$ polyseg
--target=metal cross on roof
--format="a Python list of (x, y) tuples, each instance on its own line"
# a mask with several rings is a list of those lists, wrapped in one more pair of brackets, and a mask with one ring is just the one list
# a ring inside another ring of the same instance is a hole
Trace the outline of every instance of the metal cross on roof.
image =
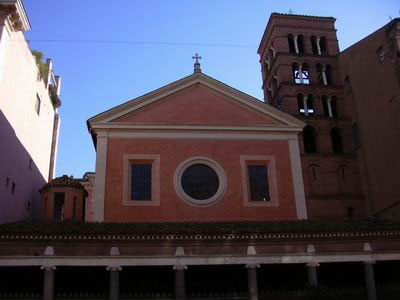
[(200, 64), (199, 60), (203, 58), (197, 54), (199, 53), (196, 53), (195, 56), (192, 57), (192, 59), (195, 59), (194, 68), (194, 73), (198, 73), (201, 72)]

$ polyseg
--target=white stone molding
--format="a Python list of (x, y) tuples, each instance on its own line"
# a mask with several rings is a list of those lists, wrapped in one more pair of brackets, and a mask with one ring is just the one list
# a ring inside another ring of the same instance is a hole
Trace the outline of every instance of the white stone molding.
[(95, 257), (81, 256), (55, 256), (51, 257), (39, 256), (22, 256), (18, 257), (12, 256), (4, 256), (0, 257), (0, 267), (21, 266), (32, 266), (51, 267), (60, 265), (65, 266), (118, 266), (122, 267), (127, 266), (175, 266), (182, 265), (186, 266), (195, 265), (236, 265), (259, 264), (293, 264), (322, 263), (355, 262), (375, 263), (375, 261), (391, 261), (400, 260), (400, 253), (396, 252), (390, 253), (372, 253), (359, 252), (355, 253), (331, 254), (303, 254), (296, 253), (280, 255), (257, 255), (253, 256), (243, 255), (219, 255), (185, 256), (181, 257), (169, 256), (156, 257), (146, 256), (99, 256)]
[(372, 247), (371, 247), (370, 243), (364, 243), (363, 246), (363, 251), (370, 252), (372, 251)]
[(54, 248), (52, 246), (48, 246), (45, 248), (44, 255), (47, 256), (51, 256), (55, 255)]
[(253, 245), (249, 245), (247, 248), (247, 255), (256, 255), (257, 253), (255, 247)]
[(102, 222), (104, 221), (105, 193), (106, 177), (107, 160), (108, 146), (108, 137), (106, 133), (98, 133), (97, 138), (96, 164), (95, 174), (96, 173), (94, 185), (94, 194), (93, 221)]
[(308, 244), (307, 247), (307, 251), (306, 249), (307, 253), (314, 253), (316, 252), (315, 247), (313, 244)]
[(301, 164), (300, 157), (299, 145), (297, 137), (294, 139), (289, 139), (289, 148), (291, 165), (293, 186), (294, 190), (297, 218), (300, 219), (308, 219), (307, 212), (305, 196), (303, 177)]
[(175, 254), (175, 256), (184, 256), (185, 254), (184, 247), (180, 246), (179, 245), (176, 249)]
[(120, 254), (119, 248), (117, 247), (111, 247), (110, 252), (110, 256), (119, 256)]

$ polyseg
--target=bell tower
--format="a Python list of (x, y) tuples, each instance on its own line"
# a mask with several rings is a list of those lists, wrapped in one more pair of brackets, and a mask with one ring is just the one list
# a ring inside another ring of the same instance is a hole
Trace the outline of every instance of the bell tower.
[(329, 17), (319, 17), (299, 15), (273, 13), (270, 17), (258, 50), (260, 58), (264, 96), (265, 102), (300, 119), (307, 124), (299, 138), (303, 174), (309, 218), (361, 218), (366, 216), (364, 197), (361, 191), (360, 175), (352, 133), (352, 127), (349, 110), (351, 108), (345, 101), (343, 94), (343, 86), (339, 71), (338, 58), (339, 48), (334, 24), (336, 19)]

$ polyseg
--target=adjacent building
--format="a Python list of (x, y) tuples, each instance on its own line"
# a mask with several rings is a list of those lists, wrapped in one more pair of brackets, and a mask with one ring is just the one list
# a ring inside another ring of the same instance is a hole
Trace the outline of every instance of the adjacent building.
[(51, 60), (41, 61), (39, 52), (37, 59), (33, 54), (23, 34), (32, 28), (21, 0), (0, 0), (0, 7), (0, 139), (1, 143), (0, 170), (0, 223), (33, 218), (38, 216), (40, 205), (40, 198), (39, 189), (50, 179), (54, 176), (60, 120), (59, 115), (61, 79), (53, 74), (53, 66)]
[(338, 57), (340, 69), (344, 86), (344, 96), (351, 118), (356, 152), (359, 159), (364, 191), (367, 200), (367, 210), (369, 214), (386, 218), (399, 218), (400, 188), (400, 89), (400, 19), (398, 18), (341, 52)]

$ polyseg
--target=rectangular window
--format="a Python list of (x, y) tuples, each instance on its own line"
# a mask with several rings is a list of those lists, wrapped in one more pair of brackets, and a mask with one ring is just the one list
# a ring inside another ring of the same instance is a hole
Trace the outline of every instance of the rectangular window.
[(278, 181), (275, 163), (275, 156), (271, 155), (240, 155), (240, 162), (242, 178), (242, 186), (244, 207), (261, 207), (266, 206), (275, 207), (279, 206), (278, 187), (277, 181)]
[(122, 204), (125, 206), (160, 206), (160, 154), (123, 154), (123, 198)]
[(151, 193), (152, 187), (152, 164), (131, 164), (131, 200), (136, 201), (151, 201), (152, 197)]
[(270, 200), (268, 181), (268, 173), (267, 166), (251, 165), (248, 168), (248, 173), (250, 192), (250, 201), (260, 201), (265, 202)]
[(41, 100), (38, 94), (36, 99), (35, 106), (35, 110), (38, 116), (39, 114), (40, 116), (40, 112)]

